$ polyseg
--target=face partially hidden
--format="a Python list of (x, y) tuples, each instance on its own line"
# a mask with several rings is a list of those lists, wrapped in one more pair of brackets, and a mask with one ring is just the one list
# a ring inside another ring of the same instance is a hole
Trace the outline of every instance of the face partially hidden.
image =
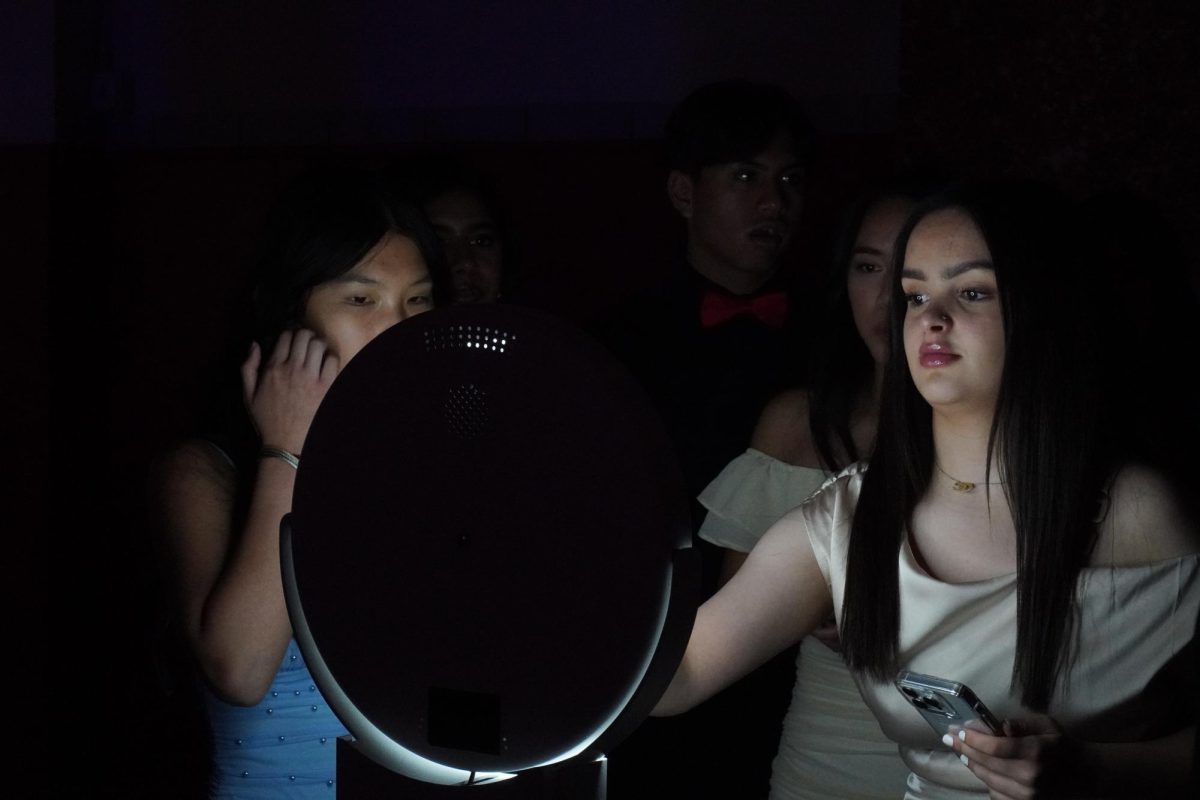
[(436, 197), (426, 205), (425, 210), (435, 231), (444, 244), (453, 287), (453, 303), (489, 303), (499, 299), (502, 268), (502, 245), (497, 224), (478, 195), (466, 190), (452, 190)]
[(871, 206), (863, 217), (853, 247), (846, 275), (847, 294), (856, 328), (876, 364), (883, 364), (888, 356), (888, 316), (892, 285), (893, 261), (895, 241), (913, 205), (912, 201), (906, 198), (884, 198)]
[(325, 341), (330, 351), (338, 356), (343, 366), (371, 340), (396, 323), (432, 308), (432, 280), (422, 255), (414, 242), (405, 236), (389, 233), (357, 264), (341, 276), (312, 288), (306, 301), (304, 324)]
[(916, 387), (928, 403), (936, 409), (964, 409), (992, 416), (998, 396), (1005, 355), (1004, 330), (994, 268), (986, 242), (973, 220), (960, 209), (945, 209), (930, 214), (917, 224), (908, 241), (900, 283), (908, 301), (903, 328), (906, 359)]
[(798, 224), (803, 200), (803, 171), (790, 136), (781, 133), (761, 152), (748, 161), (716, 164), (704, 167), (696, 178), (674, 170), (668, 180), (668, 191), (674, 206), (688, 222), (688, 254), (691, 266), (703, 275), (737, 294), (753, 292), (774, 274)]

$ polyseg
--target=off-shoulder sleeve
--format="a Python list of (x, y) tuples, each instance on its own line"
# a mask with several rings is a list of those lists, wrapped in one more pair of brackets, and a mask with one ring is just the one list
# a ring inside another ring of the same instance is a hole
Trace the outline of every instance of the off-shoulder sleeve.
[(791, 465), (751, 448), (729, 463), (697, 498), (708, 511), (699, 533), (700, 537), (716, 545), (742, 552), (749, 552), (767, 529), (793, 508), (799, 505), (824, 483), (828, 475), (820, 469)]
[(864, 461), (850, 466), (827, 480), (808, 500), (787, 515), (789, 519), (794, 519), (806, 533), (819, 567), (831, 591), (835, 608), (840, 612), (851, 526), (866, 467)]

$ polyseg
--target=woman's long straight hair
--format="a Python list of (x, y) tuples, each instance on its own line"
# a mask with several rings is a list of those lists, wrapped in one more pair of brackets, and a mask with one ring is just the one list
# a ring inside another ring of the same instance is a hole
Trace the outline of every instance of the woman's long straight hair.
[(810, 352), (809, 427), (812, 439), (823, 466), (830, 471), (837, 471), (869, 455), (859, 450), (853, 438), (851, 426), (854, 411), (873, 388), (875, 362), (856, 327), (848, 295), (847, 280), (859, 231), (867, 217), (876, 207), (890, 200), (905, 200), (914, 203), (932, 191), (931, 182), (920, 178), (901, 178), (870, 187), (851, 203), (836, 233), (832, 255), (820, 287), (823, 308), (817, 325), (809, 338)]
[(1004, 496), (1011, 508), (1017, 536), (1017, 638), (1012, 684), (1028, 707), (1046, 709), (1069, 657), (1076, 613), (1075, 591), (1079, 574), (1095, 543), (1097, 506), (1115, 462), (1098, 433), (1106, 411), (1097, 395), (1094, 303), (1088, 299), (1089, 283), (1072, 256), (1069, 209), (1058, 195), (1038, 184), (977, 182), (957, 185), (924, 201), (914, 211), (899, 238), (893, 288), (890, 357), (886, 372), (877, 445), (862, 487), (852, 527), (841, 633), (844, 656), (851, 668), (890, 682), (897, 667), (900, 614), (898, 555), (916, 507), (929, 486), (934, 466), (931, 410), (913, 384), (904, 351), (903, 324), (907, 305), (899, 284), (905, 249), (915, 225), (934, 211), (953, 208), (965, 212), (977, 226), (989, 248), (995, 269), (1005, 335), (1005, 363), (988, 445), (989, 465), (995, 455)]

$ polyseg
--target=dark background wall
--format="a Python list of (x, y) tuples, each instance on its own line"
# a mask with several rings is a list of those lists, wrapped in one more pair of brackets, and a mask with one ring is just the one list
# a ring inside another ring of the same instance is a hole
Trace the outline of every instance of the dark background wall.
[(51, 627), (56, 627), (47, 611), (49, 597), (59, 589), (50, 585), (51, 526), (48, 519), (49, 414), (48, 321), (48, 273), (50, 145), (53, 139), (53, 9), (0, 5), (0, 249), (5, 327), (10, 337), (0, 387), (0, 440), (5, 462), (0, 491), (4, 552), (0, 596), (8, 610), (9, 658), (14, 716), (24, 721), (22, 737), (31, 753), (44, 753), (46, 737), (50, 728), (46, 690), (49, 685)]
[[(822, 148), (809, 182), (806, 227), (792, 267), (800, 273), (820, 257), (823, 237), (839, 205), (867, 179), (894, 166), (913, 165), (1050, 178), (1078, 195), (1120, 189), (1161, 208), (1169, 229), (1184, 237), (1200, 225), (1200, 88), (1193, 44), (1200, 39), (1200, 15), (1180, 3), (863, 1), (487, 2), (159, 3), (148, 0), (60, 0), (0, 10), (0, 245), (17, 345), (10, 352), (3, 396), (6, 438), (22, 456), (10, 487), (10, 592), (19, 612), (26, 692), (19, 699), (35, 742), (86, 729), (100, 762), (85, 771), (80, 754), (67, 760), (85, 793), (164, 797), (186, 736), (162, 690), (167, 676), (155, 639), (161, 603), (144, 502), (146, 467), (154, 452), (187, 430), (207, 366), (217, 357), (263, 213), (281, 182), (316, 159), (339, 158), (374, 163), (436, 147), (459, 151), (493, 173), (522, 240), (532, 302), (584, 322), (644, 283), (659, 280), (678, 251), (680, 230), (665, 200), (656, 142), (667, 111), (689, 88), (735, 74), (782, 83), (804, 100), (819, 130)], [(47, 688), (63, 698), (65, 709), (39, 713)], [(1194, 249), (1183, 252), (1184, 269), (1200, 274)]]

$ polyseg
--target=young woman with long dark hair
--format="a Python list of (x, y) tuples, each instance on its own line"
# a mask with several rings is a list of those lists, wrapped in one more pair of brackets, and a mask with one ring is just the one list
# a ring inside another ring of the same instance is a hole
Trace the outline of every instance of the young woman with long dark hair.
[[(832, 474), (870, 454), (878, 423), (880, 393), (888, 350), (888, 317), (895, 240), (922, 191), (920, 182), (891, 182), (867, 190), (850, 205), (835, 241), (833, 256), (822, 287), (822, 317), (810, 337), (810, 385), (780, 394), (764, 408), (748, 450), (732, 461), (698, 498), (708, 511), (698, 536), (726, 549), (723, 574), (726, 580), (741, 566), (750, 550), (772, 524), (820, 488)], [(836, 630), (829, 626), (805, 638), (797, 657), (792, 695), (772, 767), (770, 797), (774, 800), (852, 796), (863, 799), (895, 797), (894, 789), (908, 771), (862, 699), (836, 648)]]
[[(674, 714), (701, 701), (836, 614), (843, 656), (866, 702), (912, 772), (896, 797), (1015, 797), (1152, 793), (1183, 785), (1188, 779), (1196, 724), (1195, 677), (1190, 672), (1200, 594), (1200, 530), (1185, 485), (1192, 476), (1159, 469), (1103, 431), (1121, 417), (1100, 395), (1097, 324), (1115, 322), (1100, 314), (1085, 265), (1077, 264), (1071, 216), (1049, 192), (1023, 184), (970, 183), (939, 193), (918, 205), (897, 242), (889, 359), (885, 373), (878, 433), (869, 463), (848, 467), (766, 533), (728, 584), (699, 610), (685, 659), (655, 713)], [(1005, 721), (1001, 736), (971, 726), (941, 740), (892, 683), (901, 668), (966, 683)]]
[(372, 176), (352, 170), (323, 169), (306, 175), (289, 188), (269, 224), (253, 298), (252, 342), (240, 372), (241, 386), (208, 425), (164, 455), (157, 469), (158, 511), (168, 578), (178, 605), (179, 627), (201, 676), (213, 748), (212, 797), (328, 797), (335, 780), (335, 739), (346, 732), (319, 695), (294, 641), (283, 595), (279, 552), (280, 520), (290, 509), (294, 480), (308, 428), (318, 406), (339, 372), (375, 335), (434, 306), (434, 279), (441, 267), (441, 246), (417, 207), (395, 200)]

